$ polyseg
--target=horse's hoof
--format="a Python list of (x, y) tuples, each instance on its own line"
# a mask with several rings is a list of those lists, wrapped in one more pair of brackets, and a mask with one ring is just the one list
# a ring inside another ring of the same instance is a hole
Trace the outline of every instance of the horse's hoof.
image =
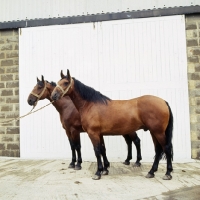
[(108, 175), (109, 173), (109, 171), (108, 170), (104, 170), (102, 173), (102, 175)]
[(81, 170), (83, 168), (80, 166), (75, 166), (74, 170)]
[(99, 175), (95, 175), (91, 178), (94, 180), (98, 180), (102, 177)]
[(141, 165), (141, 163), (135, 163), (134, 162), (133, 167), (140, 167)]
[(124, 161), (123, 164), (126, 165), (130, 165), (130, 162), (128, 161)]
[(75, 165), (70, 164), (68, 167), (69, 168), (75, 168)]
[(154, 178), (155, 175), (153, 174), (148, 173), (146, 176), (146, 178)]
[(163, 178), (163, 180), (171, 180), (172, 178), (172, 176), (170, 175), (165, 175)]

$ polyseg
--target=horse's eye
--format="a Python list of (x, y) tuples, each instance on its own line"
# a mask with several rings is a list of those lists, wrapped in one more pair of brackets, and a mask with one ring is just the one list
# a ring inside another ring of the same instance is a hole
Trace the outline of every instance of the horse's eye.
[(70, 82), (64, 82), (64, 84), (66, 87), (69, 83)]

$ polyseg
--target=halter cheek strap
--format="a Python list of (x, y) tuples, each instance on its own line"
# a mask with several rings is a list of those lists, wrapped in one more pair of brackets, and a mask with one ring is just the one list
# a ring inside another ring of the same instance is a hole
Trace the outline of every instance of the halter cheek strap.
[(62, 91), (62, 95), (61, 98), (67, 93), (70, 88), (72, 84), (73, 79), (71, 77), (70, 83), (66, 89), (64, 91), (63, 89), (57, 82), (57, 86), (55, 87), (57, 87)]
[(45, 85), (43, 89), (43, 90), (39, 95), (33, 92), (29, 93), (31, 94), (36, 97), (37, 97), (37, 101), (35, 102), (34, 107), (35, 107), (40, 99), (44, 93), (46, 89), (46, 82), (45, 80)]

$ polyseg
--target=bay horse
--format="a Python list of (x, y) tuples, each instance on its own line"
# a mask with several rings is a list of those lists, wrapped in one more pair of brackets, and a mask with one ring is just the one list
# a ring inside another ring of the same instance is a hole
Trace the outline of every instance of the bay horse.
[(100, 155), (101, 151), (101, 144), (100, 135), (125, 135), (136, 131), (140, 129), (149, 130), (151, 134), (155, 148), (155, 158), (152, 167), (146, 176), (146, 178), (153, 178), (156, 171), (157, 171), (160, 158), (164, 154), (166, 155), (167, 163), (167, 170), (163, 179), (168, 180), (172, 179), (171, 173), (173, 170), (172, 166), (173, 152), (172, 142), (173, 128), (173, 117), (171, 109), (168, 103), (164, 100), (156, 96), (148, 95), (143, 96), (128, 100), (112, 100), (102, 94), (94, 89), (85, 85), (71, 76), (68, 69), (65, 76), (61, 70), (61, 80), (59, 80), (51, 95), (52, 100), (57, 100), (64, 96), (69, 96), (79, 112), (83, 128), (88, 134), (92, 142), (97, 160), (97, 170), (95, 174), (96, 179), (100, 179), (101, 175), (101, 171), (103, 171), (103, 166)]
[[(82, 161), (81, 152), (81, 148), (80, 133), (85, 132), (82, 127), (81, 120), (80, 116), (78, 111), (69, 97), (66, 96), (61, 99), (52, 103), (53, 105), (59, 113), (62, 126), (64, 128), (70, 144), (72, 153), (72, 160), (70, 164), (69, 163), (69, 168), (73, 168), (76, 170), (80, 170)], [(44, 80), (43, 74), (40, 81), (37, 77), (37, 82), (29, 95), (27, 100), (28, 104), (32, 106), (36, 106), (37, 102), (40, 100), (47, 99), (52, 102), (51, 95), (52, 92), (56, 86), (56, 83)], [(134, 165), (137, 167), (141, 165), (140, 160), (142, 159), (141, 154), (140, 144), (140, 140), (135, 131), (133, 133), (125, 135), (124, 136), (126, 142), (128, 147), (128, 152), (127, 159), (123, 162), (125, 165), (129, 165), (132, 158), (132, 140), (136, 146), (137, 154), (137, 159)], [(107, 168), (110, 166), (109, 162), (106, 156), (106, 149), (104, 148), (102, 150), (102, 155), (104, 160), (104, 164), (103, 175), (106, 175), (108, 172)], [(100, 136), (102, 143), (103, 147), (105, 148), (103, 136)], [(78, 157), (76, 161), (76, 159), (76, 152)]]

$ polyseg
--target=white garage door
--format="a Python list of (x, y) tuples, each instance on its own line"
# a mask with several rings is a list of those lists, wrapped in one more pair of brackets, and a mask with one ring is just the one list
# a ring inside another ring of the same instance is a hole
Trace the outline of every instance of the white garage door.
[[(174, 134), (173, 138), (174, 152), (174, 157), (176, 161), (190, 159), (191, 155), (190, 143), (189, 110), (187, 78), (187, 74), (185, 34), (185, 20), (184, 16), (173, 16), (169, 17), (161, 17), (155, 18), (122, 20), (105, 22), (82, 24), (28, 28), (20, 30), (20, 115), (25, 114), (31, 109), (27, 102), (27, 98), (34, 85), (36, 84), (36, 77), (44, 76), (46, 80), (57, 82), (60, 78), (60, 69), (64, 70), (64, 74), (69, 69), (73, 77), (90, 86), (113, 99), (127, 99), (136, 97), (145, 94), (152, 94), (160, 97), (168, 101), (172, 109), (174, 116)], [(61, 127), (58, 113), (52, 105), (34, 114), (20, 120), (20, 148), (22, 158), (71, 158), (71, 152), (65, 132)], [(127, 150), (124, 139), (120, 136), (107, 136), (105, 139), (108, 157), (110, 161), (123, 160), (126, 158)], [(154, 154), (154, 147), (149, 132), (137, 131), (141, 141), (142, 154), (144, 161), (152, 161)], [(82, 133), (81, 136), (83, 160), (96, 160), (91, 143), (86, 133)], [(38, 103), (38, 107), (45, 105), (49, 102), (46, 100)], [(134, 160), (136, 154), (134, 146), (133, 148)]]

